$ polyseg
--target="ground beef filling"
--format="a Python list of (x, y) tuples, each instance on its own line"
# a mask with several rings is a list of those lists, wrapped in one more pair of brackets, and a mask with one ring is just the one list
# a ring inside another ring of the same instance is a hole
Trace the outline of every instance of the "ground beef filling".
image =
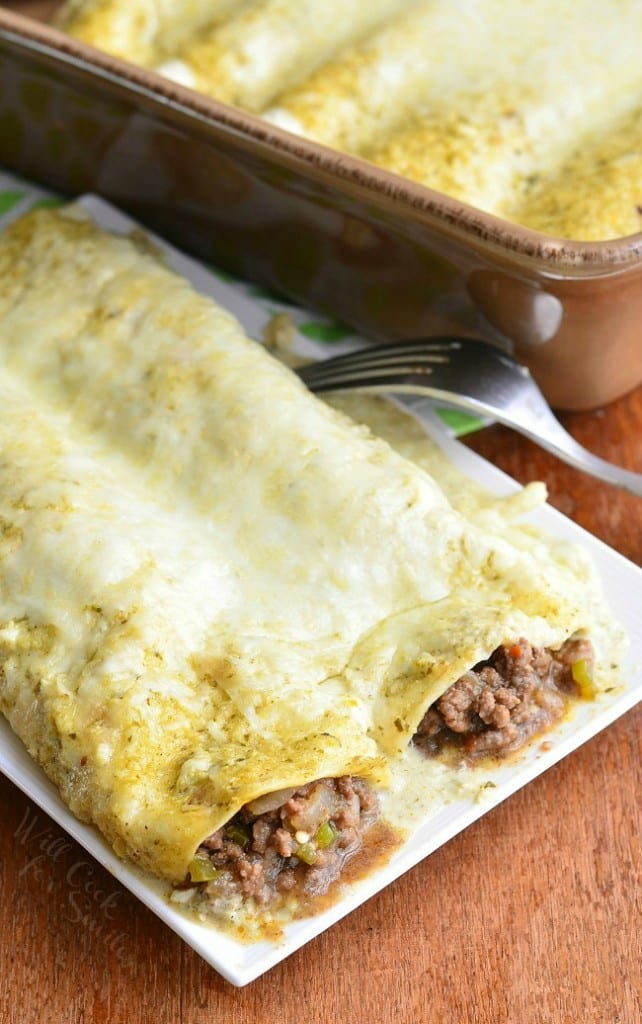
[(202, 843), (190, 868), (190, 881), (203, 883), (204, 894), (214, 900), (236, 896), (249, 897), (259, 904), (269, 903), (288, 893), (311, 897), (324, 894), (339, 877), (345, 865), (362, 847), (364, 834), (378, 817), (378, 800), (365, 781), (350, 776), (334, 779), (321, 779), (300, 788), (261, 798), (245, 806), (225, 825)]
[(514, 751), (562, 716), (570, 698), (585, 693), (590, 686), (593, 674), (594, 654), (591, 643), (585, 639), (570, 639), (558, 650), (532, 646), (526, 639), (520, 639), (514, 645), (498, 647), (488, 660), (478, 664), (454, 683), (426, 713), (415, 736), (415, 744), (428, 753), (438, 753), (448, 747), (462, 749), (467, 756), (498, 755)]

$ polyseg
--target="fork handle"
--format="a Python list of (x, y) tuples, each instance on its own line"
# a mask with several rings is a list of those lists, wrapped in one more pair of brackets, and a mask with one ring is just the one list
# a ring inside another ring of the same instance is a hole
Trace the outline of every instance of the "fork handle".
[(494, 415), (497, 420), (521, 433), (571, 466), (607, 483), (625, 490), (642, 498), (642, 475), (611, 463), (584, 448), (564, 429), (552, 415), (546, 418), (546, 436), (531, 428), (527, 422), (513, 418), (504, 420), (498, 410)]

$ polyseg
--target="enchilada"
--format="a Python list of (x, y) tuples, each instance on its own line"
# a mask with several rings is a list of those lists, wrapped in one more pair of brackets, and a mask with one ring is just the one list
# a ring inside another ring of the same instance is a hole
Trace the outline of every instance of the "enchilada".
[(512, 523), (510, 510), (452, 501), (427, 470), (347, 416), (312, 397), (292, 373), (244, 336), (234, 318), (169, 271), (145, 238), (107, 235), (73, 207), (59, 212), (40, 210), (13, 224), (0, 239), (0, 341), (3, 411), (0, 421), (0, 696), (3, 713), (77, 815), (96, 824), (119, 853), (190, 894), (197, 885), (267, 899), (281, 890), (265, 880), (265, 852), (271, 850), (283, 885), (332, 882), (344, 864), (336, 846), (354, 854), (377, 813), (375, 789), (385, 789), (401, 756), (433, 708), (472, 671), (497, 670), (498, 651), (531, 648), (556, 662), (589, 633), (598, 653), (594, 670), (580, 646), (564, 682), (589, 696), (609, 684), (609, 621), (583, 562)]

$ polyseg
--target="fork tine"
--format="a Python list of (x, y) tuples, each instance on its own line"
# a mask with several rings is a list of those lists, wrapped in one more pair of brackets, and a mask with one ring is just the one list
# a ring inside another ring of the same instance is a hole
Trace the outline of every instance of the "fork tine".
[(304, 380), (313, 379), (320, 382), (328, 376), (335, 377), (339, 373), (369, 373), (374, 370), (391, 366), (398, 373), (430, 372), (430, 366), (447, 364), (451, 357), (451, 351), (444, 345), (428, 349), (418, 342), (405, 345), (393, 345), (378, 346), (359, 350), (326, 360), (310, 364), (299, 369), (299, 374)]
[(357, 352), (338, 357), (335, 364), (335, 359), (320, 362), (315, 364), (320, 372), (328, 361), (345, 369), (357, 366), (363, 368), (378, 365), (391, 365), (395, 366), (427, 364), (447, 364), (452, 359), (452, 353), (423, 352), (418, 348), (415, 352), (409, 351), (403, 352), (387, 351), (383, 352), (369, 351)]
[[(408, 376), (406, 372), (397, 373), (396, 371), (392, 373), (384, 367), (368, 369), (368, 372), (358, 369), (352, 372), (337, 369), (335, 373), (330, 373), (323, 375), (315, 374), (308, 379), (302, 377), (303, 381), (311, 391), (343, 390), (349, 387), (353, 390), (372, 390), (377, 387), (383, 390), (387, 387), (389, 389), (400, 390)], [(431, 372), (427, 370), (427, 376)]]
[(357, 361), (339, 366), (318, 364), (313, 367), (300, 369), (299, 374), (305, 382), (309, 384), (314, 383), (319, 386), (331, 380), (356, 380), (365, 376), (393, 374), (395, 378), (405, 375), (421, 374), (427, 376), (434, 372), (436, 365), (435, 361), (426, 359), (403, 362), (393, 357), (377, 361), (361, 362)]
[(385, 361), (391, 361), (397, 364), (400, 359), (405, 359), (433, 361), (447, 361), (452, 353), (462, 347), (457, 343), (411, 341), (407, 342), (383, 344), (365, 347), (312, 364), (319, 369), (327, 362), (331, 362), (336, 365), (346, 366), (352, 363), (362, 365), (368, 365)]

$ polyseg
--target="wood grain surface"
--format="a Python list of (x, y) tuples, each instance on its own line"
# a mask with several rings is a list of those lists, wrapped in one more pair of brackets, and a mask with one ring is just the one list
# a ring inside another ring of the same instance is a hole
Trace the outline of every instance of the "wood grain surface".
[[(638, 1024), (642, 1017), (642, 866), (640, 794), (642, 790), (642, 710), (640, 706), (490, 813), (372, 900), (247, 988), (238, 991), (224, 981), (6, 780), (0, 779), (0, 1024), (47, 1022), (110, 1024), (231, 1024), (273, 1022), (280, 1024), (580, 1024)], [(582, 476), (503, 428), (493, 427), (471, 437), (469, 445), (522, 481), (546, 479), (553, 504), (638, 564), (642, 564), (642, 502)], [(575, 437), (602, 455), (642, 472), (642, 388), (606, 409), (564, 417)]]

